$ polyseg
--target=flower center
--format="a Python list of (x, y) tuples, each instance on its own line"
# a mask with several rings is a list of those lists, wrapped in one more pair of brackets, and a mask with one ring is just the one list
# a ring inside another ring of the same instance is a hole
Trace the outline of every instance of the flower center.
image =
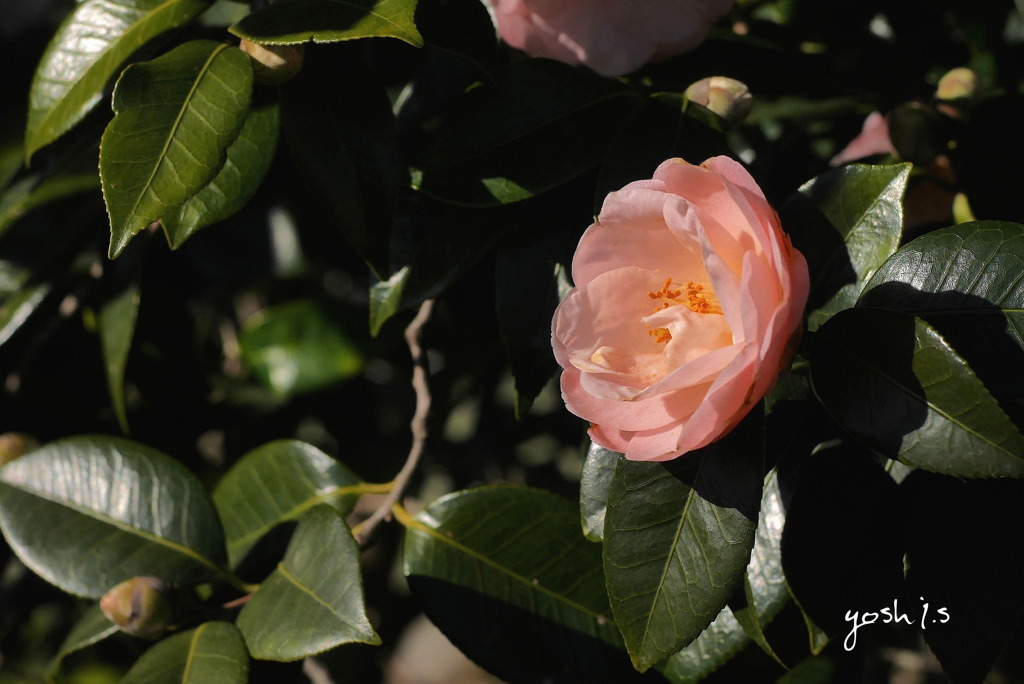
[[(708, 285), (691, 281), (676, 289), (672, 289), (672, 279), (668, 278), (659, 291), (646, 293), (652, 299), (658, 301), (660, 305), (655, 312), (663, 310), (672, 306), (683, 305), (696, 313), (705, 314), (722, 314), (718, 300), (712, 288)], [(655, 343), (666, 343), (673, 338), (667, 328), (659, 327), (649, 329), (648, 334), (655, 337)]]

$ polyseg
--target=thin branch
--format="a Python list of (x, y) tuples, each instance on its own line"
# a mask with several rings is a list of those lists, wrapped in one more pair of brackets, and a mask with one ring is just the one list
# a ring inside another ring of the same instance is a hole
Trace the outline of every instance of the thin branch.
[(384, 498), (374, 513), (359, 525), (358, 541), (360, 545), (365, 544), (378, 524), (390, 516), (392, 507), (402, 495), (421, 458), (427, 436), (427, 419), (431, 402), (431, 395), (428, 386), (425, 359), (420, 343), (421, 330), (431, 315), (434, 299), (428, 299), (422, 303), (416, 315), (405, 330), (405, 337), (413, 362), (412, 384), (416, 398), (416, 408), (411, 421), (412, 443), (408, 456), (402, 468), (394, 480), (392, 489)]

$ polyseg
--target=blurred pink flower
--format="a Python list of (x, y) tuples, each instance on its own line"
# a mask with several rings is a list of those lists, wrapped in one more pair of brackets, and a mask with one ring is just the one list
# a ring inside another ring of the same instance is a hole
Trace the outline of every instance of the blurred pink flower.
[(887, 118), (877, 111), (868, 115), (863, 124), (861, 132), (841, 151), (830, 160), (830, 166), (838, 166), (844, 163), (861, 159), (875, 155), (893, 153), (893, 148), (890, 140)]
[(729, 10), (733, 0), (645, 0), (641, 3), (618, 0), (489, 0), (494, 8), (500, 34), (505, 42), (536, 57), (548, 57), (572, 64), (584, 64), (604, 75), (619, 75), (631, 72), (645, 64), (693, 49), (704, 40), (712, 24)]
[(564, 370), (560, 382), (568, 410), (591, 422), (590, 435), (594, 442), (634, 460), (659, 461), (671, 459), (715, 441), (733, 428), (770, 389), (782, 367), (790, 361), (798, 338), (809, 287), (807, 263), (780, 228), (778, 217), (751, 176), (740, 164), (726, 157), (715, 157), (696, 167), (676, 158), (660, 164), (651, 180), (637, 181), (607, 196), (598, 220), (582, 236), (571, 267), (576, 286), (556, 309), (551, 340), (556, 358)]

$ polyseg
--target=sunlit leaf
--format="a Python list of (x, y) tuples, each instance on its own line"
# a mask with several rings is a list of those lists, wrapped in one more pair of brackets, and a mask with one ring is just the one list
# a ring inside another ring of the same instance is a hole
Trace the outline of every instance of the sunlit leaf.
[(609, 492), (604, 534), (604, 567), (611, 607), (635, 666), (642, 671), (685, 648), (714, 620), (741, 584), (754, 542), (758, 508), (762, 496), (763, 416), (756, 411), (723, 439), (702, 449), (665, 463), (645, 463), (619, 459)]
[(248, 15), (229, 29), (233, 34), (257, 43), (279, 44), (292, 44), (305, 42), (328, 43), (371, 37), (388, 37), (397, 38), (418, 47), (424, 43), (413, 22), (417, 0), (291, 0), (290, 2), (270, 4)]
[(622, 648), (621, 636), (611, 620), (601, 572), (600, 547), (587, 541), (579, 531), (579, 513), (571, 503), (545, 491), (517, 487), (493, 486), (455, 492), (432, 503), (407, 524), (402, 566), (414, 593), (421, 602), (427, 615), (457, 647), (486, 669), (508, 681), (602, 681), (629, 682), (638, 677)]
[(242, 638), (235, 626), (227, 622), (207, 622), (194, 629), (168, 637), (147, 650), (121, 680), (121, 684), (245, 684), (248, 680), (249, 658)]
[(69, 593), (96, 598), (120, 582), (135, 576), (151, 575), (173, 582), (194, 583), (218, 577), (225, 556), (223, 535), (216, 510), (195, 476), (169, 456), (125, 439), (87, 436), (70, 438), (45, 445), (0, 469), (0, 528), (18, 557), (36, 573)]
[(744, 588), (745, 602), (734, 602), (734, 608), (726, 605), (715, 619), (694, 641), (668, 660), (663, 670), (666, 677), (675, 684), (688, 684), (699, 681), (723, 666), (753, 638), (767, 651), (771, 651), (763, 630), (788, 601), (788, 592), (781, 564), (781, 539), (785, 516), (777, 477), (773, 470), (766, 479), (753, 549), (747, 568)]
[(264, 534), (280, 523), (296, 519), (318, 504), (328, 504), (343, 514), (348, 514), (359, 495), (357, 488), (361, 480), (340, 463), (311, 445), (293, 440), (281, 440), (268, 443), (246, 454), (222, 478), (212, 496), (223, 522), (230, 565), (235, 566)]
[(837, 421), (882, 454), (918, 468), (963, 477), (1024, 477), (1024, 438), (961, 357), (928, 323), (911, 315), (882, 309), (856, 308), (837, 314), (815, 336), (811, 372), (815, 393)]
[(63, 22), (44, 53), (37, 68), (30, 92), (30, 103), (25, 142), (25, 153), (27, 157), (67, 131), (85, 116), (100, 100), (109, 81), (134, 52), (158, 35), (188, 23), (211, 4), (209, 0), (86, 0), (76, 6)]
[(276, 103), (252, 108), (246, 116), (244, 124), (227, 150), (225, 162), (217, 174), (202, 190), (182, 204), (177, 212), (166, 215), (160, 220), (172, 249), (180, 247), (190, 236), (200, 229), (228, 218), (245, 206), (259, 187), (274, 158), (279, 128), (279, 109)]
[(903, 231), (903, 200), (910, 174), (910, 165), (873, 166), (853, 164), (828, 171), (806, 183), (782, 210), (783, 225), (792, 236), (793, 242), (807, 258), (811, 276), (811, 290), (808, 306), (808, 328), (813, 331), (836, 312), (853, 306), (871, 276), (898, 247)]
[(608, 499), (608, 494), (616, 467), (621, 455), (591, 442), (587, 452), (580, 483), (580, 511), (582, 528), (585, 536), (592, 541), (602, 541), (604, 537), (604, 530)]
[(211, 41), (191, 41), (149, 62), (137, 63), (126, 69), (115, 86), (113, 101), (115, 116), (102, 135), (100, 154), (100, 171), (103, 191), (111, 224), (110, 257), (118, 256), (133, 236), (154, 222), (180, 211), (181, 205), (196, 195), (214, 179), (227, 158), (225, 153), (243, 125), (251, 97), (252, 71), (248, 56), (239, 49)]
[(931, 323), (969, 363), (974, 371), (1000, 400), (1024, 396), (1024, 385), (1020, 380), (1024, 375), (1024, 281), (1019, 276), (1024, 269), (1024, 226), (1007, 222), (977, 221), (935, 231), (908, 243), (886, 261), (869, 282), (859, 304), (900, 310), (918, 315)]
[(318, 654), (345, 643), (380, 644), (380, 639), (369, 623), (364, 603), (358, 548), (349, 529), (336, 511), (326, 506), (317, 506), (303, 515), (282, 561), (243, 608), (236, 621), (252, 657), (267, 660), (290, 661)]

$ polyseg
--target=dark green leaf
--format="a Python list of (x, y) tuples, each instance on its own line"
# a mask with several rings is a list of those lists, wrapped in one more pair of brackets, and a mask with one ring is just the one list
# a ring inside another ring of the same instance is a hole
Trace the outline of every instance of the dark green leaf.
[(1020, 380), (1024, 375), (1024, 281), (1019, 277), (1024, 268), (1024, 226), (1007, 222), (977, 221), (936, 231), (908, 243), (887, 260), (869, 282), (859, 304), (901, 310), (921, 316), (934, 326), (968, 362), (985, 384), (1000, 400), (1024, 396), (1024, 385)]
[(475, 0), (418, 0), (416, 7), (416, 23), (427, 46), (456, 55), (468, 60), (482, 70), (487, 71), (498, 53), (498, 43), (487, 5)]
[(135, 576), (148, 575), (186, 584), (217, 578), (225, 556), (222, 530), (215, 508), (195, 476), (176, 461), (152, 449), (124, 439), (101, 437), (76, 437), (53, 442), (14, 461), (0, 470), (0, 525), (10, 545), (25, 564), (48, 581), (73, 594), (97, 598), (119, 582)]
[(597, 164), (604, 156), (606, 144), (613, 130), (637, 103), (636, 96), (616, 82), (552, 60), (524, 60), (511, 65), (506, 77), (496, 85), (482, 85), (469, 91), (463, 103), (446, 118), (414, 173), (413, 186), (428, 194), (460, 205), (496, 205), (522, 200), (566, 182)]
[(51, 672), (55, 672), (59, 667), (62, 660), (70, 654), (88, 647), (118, 632), (120, 628), (108, 619), (96, 603), (86, 610), (70, 631), (62, 643), (50, 666)]
[(557, 367), (551, 351), (551, 321), (559, 300), (557, 275), (564, 267), (555, 260), (551, 248), (560, 241), (556, 237), (550, 241), (522, 248), (503, 249), (499, 254), (496, 270), (496, 303), (499, 326), (515, 382), (515, 414), (518, 419), (524, 419), (534, 400), (551, 378)]
[(52, 282), (39, 282), (37, 283), (28, 283), (3, 300), (0, 304), (0, 345), (6, 343), (43, 303), (52, 290)]
[[(444, 207), (439, 215), (430, 214), (426, 208), (423, 213), (410, 212), (419, 219), (400, 222), (395, 228), (392, 240), (392, 268), (396, 270), (388, 280), (376, 283), (370, 288), (370, 328), (373, 335), (377, 334), (386, 321), (400, 311), (416, 307), (427, 299), (437, 296), (460, 278), (490, 250), (506, 231), (508, 220), (504, 217), (458, 207)], [(419, 202), (423, 197), (410, 198), (409, 202)]]
[(1007, 542), (1007, 533), (1024, 528), (1024, 482), (1017, 480), (961, 480), (918, 471), (909, 475), (899, 488), (906, 499), (906, 548), (908, 603), (899, 605), (921, 629), (923, 636), (953, 683), (981, 683), (1016, 630), (1024, 604), (1024, 585), (1020, 581), (1020, 559), (1017, 544)]
[(580, 483), (580, 508), (581, 522), (584, 535), (592, 541), (603, 541), (609, 490), (616, 467), (621, 455), (591, 442), (587, 452)]
[(807, 258), (811, 279), (811, 291), (808, 303), (808, 328), (814, 331), (832, 315), (855, 304), (866, 283), (881, 265), (898, 248), (903, 228), (903, 199), (910, 173), (910, 165), (873, 166), (854, 164), (827, 171), (804, 185), (783, 209), (782, 220), (795, 245)]
[(723, 133), (712, 126), (697, 108), (684, 108), (684, 98), (680, 95), (660, 94), (646, 100), (626, 118), (613, 138), (601, 168), (596, 195), (596, 208), (598, 213), (606, 195), (633, 181), (652, 177), (659, 164), (672, 157), (680, 157), (695, 164), (717, 155), (730, 153)]
[(259, 187), (274, 157), (279, 129), (279, 108), (276, 103), (252, 108), (246, 116), (244, 123), (237, 136), (227, 149), (225, 163), (216, 176), (200, 191), (184, 203), (176, 213), (166, 215), (160, 220), (171, 248), (176, 250), (193, 234), (200, 229), (228, 218), (246, 205)]
[(110, 396), (122, 432), (129, 433), (124, 389), (125, 370), (134, 335), (140, 300), (140, 289), (138, 281), (132, 281), (114, 296), (104, 302), (98, 311), (97, 324)]
[(99, 188), (99, 180), (95, 172), (54, 176), (41, 182), (38, 176), (29, 176), (16, 183), (0, 196), (0, 236), (22, 216), (36, 208), (72, 195), (93, 190)]
[(424, 43), (413, 22), (417, 0), (292, 0), (272, 4), (248, 15), (229, 30), (236, 35), (258, 43), (279, 44), (292, 44), (305, 42), (328, 43), (371, 37), (388, 37), (397, 38), (418, 47)]
[(742, 582), (754, 543), (758, 508), (762, 495), (763, 417), (757, 410), (721, 441), (666, 463), (618, 462), (608, 496), (604, 546), (604, 567), (611, 607), (635, 666), (642, 671), (674, 654), (693, 641), (714, 620)]
[(359, 563), (359, 551), (351, 532), (337, 512), (326, 506), (316, 506), (303, 515), (283, 560), (245, 605), (238, 617), (237, 624), (253, 657), (265, 660), (291, 661), (318, 654), (345, 643), (380, 644), (380, 639), (366, 617)]
[(251, 97), (252, 71), (248, 56), (239, 49), (211, 41), (191, 41), (149, 62), (137, 63), (126, 69), (115, 86), (113, 98), (114, 118), (107, 127), (101, 140), (100, 169), (103, 191), (111, 224), (110, 257), (117, 257), (133, 236), (154, 222), (182, 211), (180, 206), (202, 191), (216, 176), (225, 161), (227, 150), (243, 125)]
[(338, 324), (322, 306), (311, 300), (299, 300), (263, 310), (246, 321), (239, 335), (239, 343), (243, 357), (250, 366), (261, 383), (277, 395), (288, 396), (327, 387), (358, 374), (363, 368), (362, 355), (348, 339)]
[(358, 498), (360, 479), (340, 463), (311, 445), (292, 440), (282, 440), (268, 443), (248, 453), (223, 476), (214, 492), (213, 498), (224, 525), (229, 561), (233, 568), (264, 534), (280, 523), (297, 519), (308, 510), (319, 504), (330, 505), (344, 515), (350, 511)]
[(803, 612), (830, 637), (848, 633), (847, 611), (875, 611), (903, 595), (903, 550), (900, 527), (892, 522), (901, 516), (896, 484), (866, 450), (841, 445), (817, 451), (803, 467), (787, 511), (785, 528), (782, 535), (782, 561), (786, 580)]
[(878, 309), (858, 308), (839, 313), (815, 334), (811, 372), (814, 391), (836, 420), (879, 452), (911, 466), (962, 477), (1024, 477), (1024, 438), (964, 361), (930, 325), (908, 314)]
[(548, 492), (517, 487), (491, 486), (456, 492), (434, 502), (406, 525), (404, 570), (414, 594), (420, 599), (428, 617), (466, 654), (493, 673), (510, 681), (630, 681), (636, 677), (622, 649), (621, 637), (611, 620), (602, 578), (599, 547), (585, 540), (579, 530), (579, 514), (572, 504)]
[(29, 112), (25, 140), (25, 155), (30, 158), (34, 152), (57, 138), (81, 120), (100, 100), (108, 82), (135, 51), (158, 35), (188, 23), (211, 4), (209, 0), (86, 0), (77, 5), (58, 30), (41, 58), (31, 87)]
[(773, 470), (766, 479), (753, 550), (747, 567), (744, 588), (745, 601), (734, 601), (734, 607), (726, 606), (709, 626), (694, 641), (668, 660), (663, 673), (675, 684), (689, 684), (700, 680), (724, 665), (753, 637), (765, 651), (771, 652), (762, 629), (774, 618), (788, 600), (788, 592), (781, 564), (781, 539), (785, 516), (777, 478)]
[(249, 658), (242, 638), (235, 626), (226, 622), (207, 622), (192, 630), (168, 637), (147, 650), (123, 678), (120, 684), (245, 684), (248, 680)]
[[(397, 140), (397, 131), (390, 102), (380, 83), (371, 76), (369, 68), (350, 49), (306, 49), (305, 66), (300, 74), (280, 87), (283, 125), (291, 156), (303, 178), (326, 209), (331, 220), (378, 276), (388, 273), (389, 244), (402, 173)], [(324, 90), (323, 83), (331, 83), (331, 87)]]

